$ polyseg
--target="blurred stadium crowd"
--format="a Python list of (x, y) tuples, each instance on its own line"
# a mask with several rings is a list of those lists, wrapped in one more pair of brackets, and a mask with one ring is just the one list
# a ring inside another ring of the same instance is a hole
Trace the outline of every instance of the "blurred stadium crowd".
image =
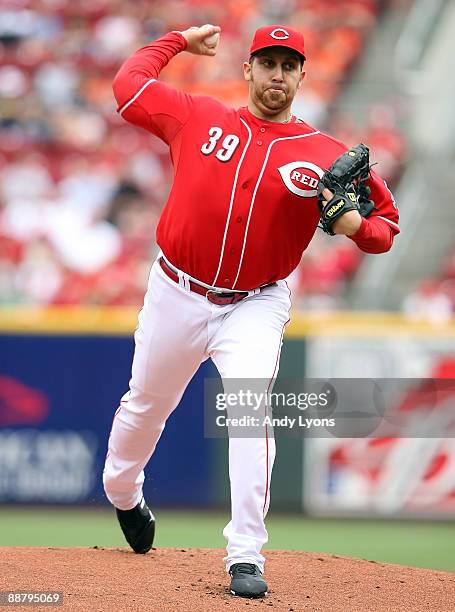
[[(246, 88), (241, 71), (253, 30), (265, 23), (288, 23), (304, 32), (308, 53), (307, 76), (293, 111), (305, 121), (329, 132), (350, 145), (360, 141), (368, 142), (382, 175), (393, 187), (401, 173), (407, 151), (390, 106), (380, 104), (370, 109), (368, 122), (361, 126), (333, 110), (343, 85), (362, 53), (367, 35), (375, 27), (382, 3), (378, 0), (232, 0), (216, 3), (211, 0), (124, 1), (120, 0), (5, 0), (0, 7), (0, 96), (3, 104), (0, 119), (0, 299), (3, 304), (76, 304), (141, 305), (149, 267), (158, 249), (153, 239), (157, 220), (168, 193), (172, 172), (166, 146), (150, 135), (126, 124), (115, 112), (111, 82), (121, 62), (137, 48), (171, 30), (182, 30), (194, 24), (217, 23), (223, 28), (220, 48), (215, 60), (182, 54), (163, 71), (163, 79), (186, 91), (217, 96), (233, 107), (246, 104)], [(357, 268), (362, 253), (346, 239), (329, 240), (320, 231), (291, 280), (295, 302), (309, 308), (342, 306), (341, 294)]]
[(440, 324), (444, 324), (452, 320), (455, 309), (455, 250), (452, 250), (443, 261), (438, 275), (433, 278), (424, 278), (406, 298), (403, 302), (402, 307), (403, 312), (408, 318), (416, 320), (426, 320), (436, 325)]

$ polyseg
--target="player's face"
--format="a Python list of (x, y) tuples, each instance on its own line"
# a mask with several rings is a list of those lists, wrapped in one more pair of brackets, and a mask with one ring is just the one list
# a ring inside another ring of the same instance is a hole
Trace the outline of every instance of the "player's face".
[(270, 47), (258, 53), (251, 62), (244, 64), (244, 77), (249, 83), (249, 101), (264, 118), (279, 121), (285, 120), (289, 114), (289, 109), (305, 74), (299, 56), (283, 47)]

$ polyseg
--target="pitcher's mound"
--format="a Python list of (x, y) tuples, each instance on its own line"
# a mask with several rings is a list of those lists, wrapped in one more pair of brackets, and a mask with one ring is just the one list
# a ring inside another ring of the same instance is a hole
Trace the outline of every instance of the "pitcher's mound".
[[(63, 609), (74, 611), (147, 611), (154, 612), (185, 611), (210, 612), (246, 610), (257, 610), (329, 612), (411, 612), (423, 611), (455, 612), (455, 574), (445, 572), (413, 568), (329, 555), (296, 551), (267, 551), (266, 579), (269, 585), (269, 593), (264, 599), (252, 600), (234, 597), (228, 593), (229, 578), (221, 565), (224, 551), (209, 549), (154, 549), (146, 555), (137, 555), (126, 548), (107, 549), (91, 548), (1, 548), (0, 591), (63, 591), (64, 597)], [(36, 609), (51, 611), (52, 606), (32, 606)], [(14, 606), (17, 610), (30, 609), (20, 606)]]

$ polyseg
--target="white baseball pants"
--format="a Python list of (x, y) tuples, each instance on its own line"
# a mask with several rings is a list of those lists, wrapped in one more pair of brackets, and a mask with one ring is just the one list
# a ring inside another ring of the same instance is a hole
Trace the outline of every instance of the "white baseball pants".
[[(284, 329), (289, 319), (290, 293), (284, 280), (235, 304), (219, 306), (169, 279), (155, 261), (150, 274), (148, 286), (135, 335), (135, 348), (129, 392), (124, 395), (113, 420), (103, 478), (106, 495), (115, 507), (127, 511), (141, 501), (144, 476), (143, 470), (154, 451), (168, 417), (177, 406), (189, 382), (202, 362), (211, 357), (223, 379), (250, 378), (273, 380), (277, 373)], [(265, 560), (260, 551), (268, 537), (264, 522), (270, 499), (270, 478), (275, 455), (273, 432), (268, 428), (260, 438), (230, 438), (229, 443), (229, 470), (232, 516), (223, 533), (227, 540), (226, 569), (238, 562), (255, 563), (263, 572)]]

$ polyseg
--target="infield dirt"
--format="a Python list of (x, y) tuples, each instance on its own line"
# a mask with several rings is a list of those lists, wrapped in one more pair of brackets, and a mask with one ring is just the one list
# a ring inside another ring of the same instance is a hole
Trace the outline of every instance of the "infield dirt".
[(13, 606), (10, 610), (65, 610), (91, 612), (116, 611), (187, 611), (207, 612), (255, 610), (334, 612), (410, 612), (455, 612), (455, 574), (446, 572), (400, 566), (344, 557), (296, 551), (267, 550), (266, 578), (269, 585), (269, 594), (261, 600), (240, 599), (230, 595), (228, 589), (229, 580), (221, 561), (224, 551), (211, 549), (154, 549), (146, 555), (137, 555), (126, 548), (0, 548), (0, 591), (64, 591), (64, 606)]

